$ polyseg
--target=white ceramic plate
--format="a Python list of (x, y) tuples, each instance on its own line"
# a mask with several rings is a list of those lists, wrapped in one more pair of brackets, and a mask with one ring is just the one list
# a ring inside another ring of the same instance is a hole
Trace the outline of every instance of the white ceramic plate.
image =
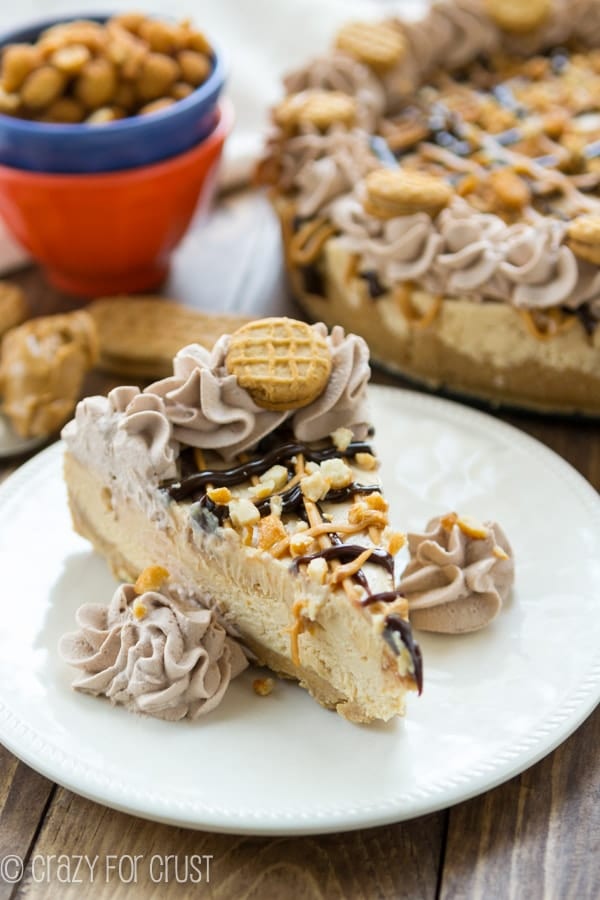
[(323, 709), (292, 683), (279, 683), (268, 699), (255, 696), (250, 672), (236, 681), (219, 709), (200, 722), (171, 724), (138, 717), (70, 689), (71, 672), (56, 655), (59, 636), (73, 627), (75, 608), (84, 601), (108, 602), (115, 584), (104, 563), (71, 529), (61, 474), (61, 446), (52, 446), (17, 471), (0, 490), (0, 541), (3, 623), (0, 639), (0, 741), (34, 768), (76, 792), (113, 807), (153, 819), (193, 827), (241, 833), (310, 833), (370, 826), (417, 816), (471, 797), (521, 772), (561, 743), (593, 709), (600, 696), (600, 501), (591, 487), (556, 455), (526, 436), (488, 416), (442, 400), (390, 388), (372, 388), (372, 402), (384, 482), (397, 528), (420, 529), (431, 515), (453, 509), (501, 521), (512, 541), (517, 561), (517, 584), (513, 598), (496, 622), (482, 633), (459, 637), (420, 635), (425, 664), (425, 688), (422, 697), (410, 696), (406, 720), (372, 727), (358, 727)]
[(0, 413), (0, 458), (7, 458), (23, 454), (32, 450), (44, 443), (48, 439), (44, 437), (40, 437), (24, 439), (20, 437), (16, 433), (12, 427), (7, 417)]

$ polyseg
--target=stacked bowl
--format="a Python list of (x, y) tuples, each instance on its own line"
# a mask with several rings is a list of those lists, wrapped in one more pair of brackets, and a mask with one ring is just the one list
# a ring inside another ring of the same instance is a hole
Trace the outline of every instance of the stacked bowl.
[[(157, 287), (167, 274), (170, 255), (185, 233), (197, 208), (207, 207), (215, 191), (217, 170), (226, 136), (232, 128), (231, 106), (218, 100), (224, 84), (224, 68), (220, 54), (211, 46), (208, 52), (209, 69), (204, 80), (181, 99), (170, 99), (150, 114), (129, 116), (102, 123), (90, 122), (60, 123), (0, 113), (0, 213), (10, 231), (44, 268), (50, 281), (61, 290), (83, 296), (144, 291)], [(9, 45), (32, 44), (51, 27), (73, 22), (75, 15), (25, 27), (0, 36), (0, 52)], [(86, 16), (87, 21), (104, 24), (109, 16)], [(7, 101), (12, 95), (4, 88), (0, 100)]]

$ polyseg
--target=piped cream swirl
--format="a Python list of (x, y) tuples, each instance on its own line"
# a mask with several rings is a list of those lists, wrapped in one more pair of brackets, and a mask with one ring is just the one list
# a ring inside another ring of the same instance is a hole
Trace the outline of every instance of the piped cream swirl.
[[(351, 429), (356, 439), (363, 439), (367, 432), (366, 389), (370, 374), (368, 347), (361, 337), (346, 334), (338, 325), (326, 339), (331, 353), (332, 367), (328, 383), (320, 396), (302, 409), (279, 412), (268, 411), (257, 405), (248, 392), (239, 385), (236, 376), (227, 372), (226, 359), (229, 343), (229, 335), (222, 336), (210, 352), (196, 344), (181, 349), (174, 360), (174, 375), (150, 385), (146, 390), (162, 400), (175, 437), (181, 443), (200, 448), (216, 450), (227, 460), (253, 447), (265, 436), (288, 420), (295, 436), (301, 440), (318, 440), (326, 437), (342, 425)], [(328, 331), (323, 323), (311, 326), (325, 337)]]
[(300, 216), (311, 216), (316, 214), (335, 198), (347, 193), (370, 171), (379, 166), (379, 161), (372, 152), (366, 132), (356, 129), (350, 131), (332, 129), (325, 134), (307, 133), (295, 137), (286, 142), (281, 157), (282, 181), (297, 190), (297, 211)]
[(566, 229), (565, 223), (537, 216), (530, 222), (509, 225), (496, 215), (478, 212), (461, 198), (454, 198), (449, 206), (434, 220), (423, 213), (381, 221), (366, 212), (361, 201), (361, 188), (331, 203), (329, 216), (341, 233), (338, 240), (348, 251), (361, 257), (363, 270), (373, 270), (384, 286), (391, 288), (395, 283), (416, 279), (430, 291), (448, 296), (465, 296), (476, 300), (490, 298), (502, 300), (520, 308), (543, 309), (566, 303), (572, 308), (588, 301), (592, 287), (588, 265), (579, 260), (563, 242)]
[[(106, 396), (94, 396), (82, 399), (77, 406), (74, 419), (63, 428), (62, 436), (68, 448), (77, 458), (86, 459), (92, 454), (99, 457), (95, 443), (98, 430), (111, 440), (105, 441), (101, 456), (97, 461), (98, 467), (110, 477), (117, 472), (138, 473), (142, 479), (155, 482), (175, 476), (179, 446), (173, 437), (173, 428), (166, 414), (165, 407), (160, 397), (143, 393), (135, 386), (122, 386), (114, 389)], [(88, 445), (91, 440), (95, 446)]]
[(464, 531), (459, 523), (447, 524), (441, 516), (429, 521), (425, 533), (412, 533), (407, 536), (411, 559), (404, 571), (398, 587), (408, 601), (410, 619), (414, 627), (422, 630), (449, 633), (460, 633), (478, 630), (493, 620), (498, 614), (511, 589), (514, 579), (514, 563), (512, 550), (504, 533), (498, 524), (490, 522), (485, 523), (483, 536), (474, 537)]
[(62, 636), (59, 651), (65, 661), (82, 672), (73, 683), (74, 689), (97, 696), (106, 696), (112, 703), (123, 705), (133, 711), (168, 720), (195, 719), (209, 712), (219, 704), (231, 680), (247, 666), (246, 659), (239, 645), (226, 636), (225, 629), (215, 621), (213, 612), (207, 609), (184, 607), (175, 593), (150, 591), (138, 596), (133, 585), (125, 584), (117, 589), (109, 606), (88, 603), (80, 607), (76, 615), (79, 631)]

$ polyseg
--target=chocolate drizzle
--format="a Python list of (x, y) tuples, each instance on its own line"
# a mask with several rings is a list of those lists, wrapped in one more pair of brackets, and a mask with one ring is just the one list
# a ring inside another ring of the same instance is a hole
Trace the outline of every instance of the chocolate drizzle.
[[(309, 563), (315, 559), (322, 558), (326, 560), (335, 559), (343, 563), (352, 562), (368, 549), (364, 546), (340, 542), (314, 553), (296, 557), (290, 566), (291, 572), (298, 572), (300, 565)], [(393, 556), (380, 548), (375, 548), (367, 561), (385, 568), (389, 574), (393, 576), (394, 564)], [(369, 589), (367, 579), (361, 569), (353, 575), (356, 579), (368, 593)]]
[[(306, 515), (302, 491), (299, 483), (288, 490), (278, 494), (282, 502), (282, 514), (293, 513), (306, 520)], [(350, 498), (355, 494), (369, 494), (380, 490), (380, 485), (364, 485), (355, 482), (343, 488), (330, 490), (321, 502), (341, 502)], [(261, 516), (268, 515), (270, 511), (270, 496), (255, 504)]]
[(419, 695), (422, 693), (423, 683), (423, 671), (422, 656), (420, 648), (414, 639), (410, 623), (396, 614), (388, 614), (385, 619), (383, 637), (397, 656), (400, 652), (397, 641), (398, 637), (409, 653), (413, 666), (414, 671), (413, 673)]
[[(340, 451), (334, 446), (317, 449), (303, 442), (287, 442), (263, 456), (227, 469), (206, 470), (198, 472), (176, 481), (162, 485), (172, 499), (178, 501), (191, 498), (200, 492), (208, 485), (216, 487), (236, 485), (262, 474), (274, 465), (287, 461), (297, 454), (303, 454), (306, 460), (319, 463), (325, 460), (340, 456)], [(344, 456), (351, 458), (358, 453), (372, 453), (371, 447), (367, 442), (357, 441), (350, 443), (344, 452)]]
[(361, 606), (365, 607), (379, 602), (386, 603), (392, 603), (398, 598), (403, 596), (399, 590), (392, 590), (374, 594), (370, 594), (361, 601)]

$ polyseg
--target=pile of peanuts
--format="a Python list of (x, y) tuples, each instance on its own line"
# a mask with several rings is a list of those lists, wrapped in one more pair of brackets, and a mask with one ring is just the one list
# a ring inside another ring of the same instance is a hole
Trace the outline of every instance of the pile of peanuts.
[(114, 16), (103, 25), (86, 19), (53, 26), (42, 33), (35, 44), (10, 44), (3, 49), (0, 70), (0, 113), (45, 122), (103, 124), (130, 116), (152, 114), (186, 97), (207, 79), (211, 71), (211, 48), (204, 35), (185, 21), (176, 24), (148, 17), (138, 12)]

